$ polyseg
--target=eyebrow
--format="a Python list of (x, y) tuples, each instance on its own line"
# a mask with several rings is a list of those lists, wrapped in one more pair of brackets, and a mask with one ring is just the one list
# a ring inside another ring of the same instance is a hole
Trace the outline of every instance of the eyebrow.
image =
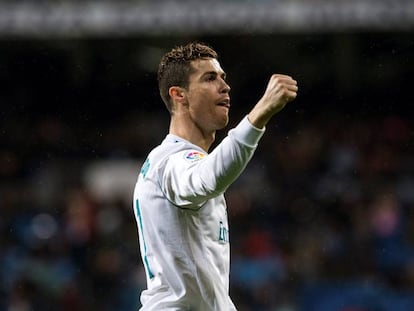
[[(211, 74), (218, 76), (216, 75), (219, 75), (219, 73), (215, 71), (209, 71), (204, 73), (203, 73), (201, 77), (203, 78), (204, 77), (208, 75), (212, 75)], [(223, 72), (221, 72), (220, 76), (224, 79), (226, 78), (226, 74), (223, 70)]]

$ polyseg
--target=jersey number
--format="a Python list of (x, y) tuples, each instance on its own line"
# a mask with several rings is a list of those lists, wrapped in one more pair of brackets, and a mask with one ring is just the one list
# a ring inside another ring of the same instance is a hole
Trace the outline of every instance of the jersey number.
[(139, 200), (137, 199), (135, 204), (136, 212), (138, 218), (139, 228), (141, 233), (143, 244), (144, 252), (143, 257), (143, 261), (147, 272), (150, 279), (151, 277), (151, 280), (154, 276), (154, 275), (151, 270), (149, 265), (146, 253), (147, 253), (147, 249), (145, 240), (144, 235), (142, 221), (142, 217), (141, 212), (139, 206)]

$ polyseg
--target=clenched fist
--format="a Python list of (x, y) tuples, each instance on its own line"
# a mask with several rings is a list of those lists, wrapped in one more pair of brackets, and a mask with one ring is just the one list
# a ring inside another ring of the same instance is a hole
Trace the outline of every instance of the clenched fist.
[(263, 128), (271, 118), (275, 114), (284, 108), (286, 104), (296, 98), (298, 89), (297, 81), (288, 75), (278, 74), (273, 74), (269, 81), (263, 96), (251, 111), (248, 116), (249, 121), (255, 126), (259, 128)]

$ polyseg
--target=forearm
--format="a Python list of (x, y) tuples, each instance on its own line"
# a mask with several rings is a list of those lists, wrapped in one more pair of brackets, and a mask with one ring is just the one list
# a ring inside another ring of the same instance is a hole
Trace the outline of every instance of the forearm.
[(210, 154), (212, 162), (212, 166), (216, 167), (214, 180), (214, 188), (220, 192), (224, 191), (241, 173), (251, 158), (260, 140), (264, 133), (264, 129), (261, 129), (253, 125), (247, 118), (242, 120), (238, 126), (229, 132), (229, 134), (215, 150)]
[(263, 129), (273, 116), (275, 113), (270, 110), (268, 106), (266, 106), (261, 102), (259, 101), (250, 112), (247, 117), (250, 123), (255, 127), (259, 129)]

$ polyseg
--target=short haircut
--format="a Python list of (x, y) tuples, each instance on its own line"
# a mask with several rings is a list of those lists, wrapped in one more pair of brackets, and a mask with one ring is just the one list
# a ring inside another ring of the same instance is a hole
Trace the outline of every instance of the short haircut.
[(189, 77), (193, 72), (193, 68), (191, 64), (192, 61), (200, 59), (212, 58), (217, 59), (219, 55), (210, 47), (204, 43), (192, 42), (183, 46), (177, 46), (165, 54), (161, 59), (158, 70), (158, 77), (157, 75), (159, 89), (161, 97), (170, 113), (172, 112), (172, 106), (171, 99), (169, 95), (169, 88), (173, 86), (178, 86), (187, 89), (189, 84)]

